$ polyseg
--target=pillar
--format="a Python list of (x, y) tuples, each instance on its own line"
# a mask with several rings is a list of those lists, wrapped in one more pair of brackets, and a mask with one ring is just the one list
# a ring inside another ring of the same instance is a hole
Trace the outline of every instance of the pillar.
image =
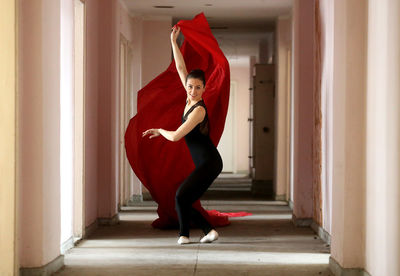
[(17, 175), (19, 188), (18, 203), (19, 252), (21, 271), (22, 276), (34, 273), (42, 275), (48, 275), (63, 266), (63, 259), (60, 253), (60, 157), (60, 1), (48, 0), (20, 0), (18, 21), (19, 29), (19, 72), (18, 117), (18, 140)]
[(367, 142), (366, 213), (366, 270), (373, 276), (393, 275), (400, 275), (400, 226), (400, 81), (400, 2), (396, 0), (369, 0), (368, 5), (368, 59), (367, 134)]
[(366, 91), (367, 17), (367, 2), (363, 0), (338, 0), (334, 2), (333, 69), (333, 92), (332, 159), (333, 169), (332, 178), (332, 216), (331, 239), (331, 251), (330, 266), (335, 275), (345, 275), (342, 273), (359, 273), (364, 266), (364, 244), (365, 170), (365, 140), (366, 126), (365, 113)]
[(16, 0), (6, 0), (0, 2), (0, 39), (2, 42), (0, 44), (0, 130), (1, 134), (0, 139), (0, 173), (1, 177), (0, 194), (0, 275), (16, 275), (17, 259), (16, 234), (16, 140), (16, 48), (16, 27), (15, 23), (16, 19)]
[(313, 194), (312, 186), (313, 178), (312, 148), (313, 136), (313, 96), (314, 74), (314, 0), (295, 0), (293, 3), (293, 88), (292, 92), (294, 97), (293, 107), (294, 117), (294, 126), (293, 133), (294, 137), (293, 146), (293, 218), (296, 225), (310, 225), (312, 220)]

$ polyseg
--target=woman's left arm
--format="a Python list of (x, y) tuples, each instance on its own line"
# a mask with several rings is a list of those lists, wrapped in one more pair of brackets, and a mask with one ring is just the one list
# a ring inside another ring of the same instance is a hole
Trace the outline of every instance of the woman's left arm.
[(202, 107), (197, 107), (189, 114), (188, 118), (185, 123), (182, 124), (178, 129), (174, 131), (170, 131), (162, 129), (150, 129), (144, 132), (142, 136), (150, 135), (150, 139), (158, 136), (161, 135), (168, 140), (173, 142), (178, 141), (184, 137), (186, 135), (198, 124), (203, 121), (204, 118), (206, 113), (204, 108)]

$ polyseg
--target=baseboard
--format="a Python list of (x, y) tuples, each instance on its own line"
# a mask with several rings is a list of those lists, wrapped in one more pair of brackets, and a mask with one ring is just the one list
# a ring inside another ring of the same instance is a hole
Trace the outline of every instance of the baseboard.
[(311, 227), (320, 238), (326, 243), (330, 245), (331, 243), (331, 237), (329, 233), (314, 221), (312, 221), (311, 226)]
[(275, 201), (287, 201), (286, 198), (286, 194), (282, 194), (284, 195), (275, 195), (274, 198)]
[(339, 263), (330, 256), (329, 261), (329, 267), (332, 273), (336, 276), (371, 276), (370, 274), (363, 269), (361, 268), (345, 268), (341, 267)]
[(135, 206), (139, 203), (142, 203), (143, 201), (143, 195), (132, 195), (130, 199), (127, 201), (126, 206)]
[(249, 177), (249, 171), (247, 170), (238, 170), (233, 174), (242, 174), (246, 176), (244, 177)]
[(292, 216), (292, 221), (295, 226), (300, 227), (310, 227), (313, 221), (311, 218), (297, 218), (293, 213)]
[(96, 219), (93, 223), (86, 227), (85, 228), (85, 232), (83, 238), (83, 239), (87, 239), (98, 227), (99, 223), (98, 225), (98, 220)]
[(64, 264), (64, 256), (60, 255), (52, 261), (45, 265), (41, 267), (25, 268), (20, 268), (20, 276), (46, 276), (51, 275), (62, 268), (63, 268)]
[(72, 235), (69, 239), (62, 243), (60, 250), (62, 255), (66, 254), (65, 253), (65, 252), (74, 247), (74, 238)]
[(294, 205), (292, 200), (289, 199), (288, 204), (290, 209), (293, 210)]
[(113, 217), (109, 218), (98, 218), (97, 221), (98, 221), (98, 225), (104, 226), (108, 226), (115, 225), (119, 223), (119, 218), (118, 214), (115, 214)]

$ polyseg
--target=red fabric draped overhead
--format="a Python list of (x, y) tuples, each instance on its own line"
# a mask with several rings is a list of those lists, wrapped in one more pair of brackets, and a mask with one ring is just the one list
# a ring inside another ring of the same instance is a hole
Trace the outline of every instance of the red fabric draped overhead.
[[(181, 82), (173, 61), (167, 69), (138, 92), (138, 112), (130, 121), (125, 134), (125, 144), (127, 156), (131, 166), (135, 173), (150, 193), (152, 197), (158, 204), (158, 211), (159, 218), (154, 221), (152, 225), (158, 228), (165, 228), (176, 227), (178, 223), (175, 207), (175, 193), (181, 183), (194, 170), (194, 165), (184, 139), (177, 142), (171, 142), (161, 137), (153, 139), (142, 138), (141, 133), (150, 128), (161, 128), (169, 130), (175, 130), (180, 126), (186, 99), (186, 92)], [(228, 62), (212, 34), (205, 16), (201, 13), (191, 20), (182, 20), (177, 23), (185, 39), (182, 45), (181, 49), (188, 71), (198, 68), (205, 72), (207, 83), (203, 97), (209, 115), (210, 131), (210, 136), (214, 144), (217, 145), (222, 134), (228, 107), (230, 84), (230, 74)], [(221, 213), (215, 210), (207, 211), (203, 209), (199, 200), (193, 206), (201, 212), (213, 226), (221, 226), (229, 224), (228, 216), (245, 216), (247, 213)]]

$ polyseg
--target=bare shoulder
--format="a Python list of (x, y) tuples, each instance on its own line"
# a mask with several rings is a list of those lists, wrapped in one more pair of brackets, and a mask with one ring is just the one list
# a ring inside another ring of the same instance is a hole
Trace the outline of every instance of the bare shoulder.
[(189, 117), (191, 117), (195, 119), (196, 120), (202, 121), (204, 118), (206, 114), (206, 111), (204, 107), (199, 105), (200, 106), (195, 107), (191, 113), (190, 112)]
[(195, 107), (192, 113), (196, 112), (197, 113), (201, 115), (205, 115), (206, 111), (204, 107), (200, 105), (196, 107)]

